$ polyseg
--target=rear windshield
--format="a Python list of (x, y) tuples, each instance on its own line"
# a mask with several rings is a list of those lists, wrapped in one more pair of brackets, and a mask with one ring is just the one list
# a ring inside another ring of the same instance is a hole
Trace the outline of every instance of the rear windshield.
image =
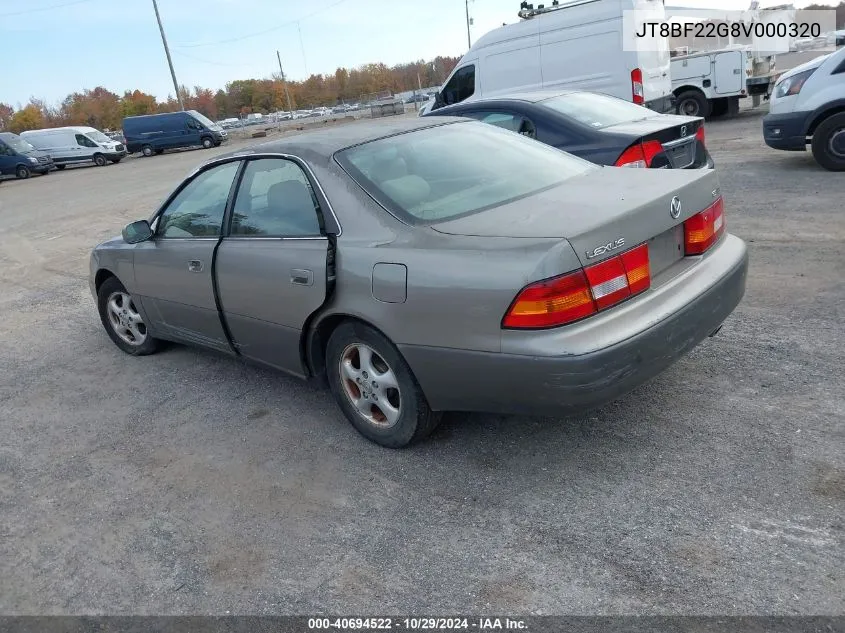
[(624, 100), (606, 95), (582, 92), (576, 92), (542, 100), (539, 104), (573, 119), (592, 128), (599, 129), (623, 123), (642, 120), (659, 116), (656, 112)]
[(597, 167), (581, 159), (518, 134), (479, 122), (468, 122), (440, 125), (377, 140), (341, 151), (336, 158), (344, 168), (370, 195), (403, 220), (416, 224), (425, 224), (448, 220), (509, 202), (555, 186)]

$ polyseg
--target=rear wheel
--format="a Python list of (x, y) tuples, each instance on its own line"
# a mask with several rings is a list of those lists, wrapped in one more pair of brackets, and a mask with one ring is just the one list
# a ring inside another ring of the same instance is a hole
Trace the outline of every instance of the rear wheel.
[(31, 174), (31, 170), (27, 166), (23, 165), (19, 165), (16, 169), (16, 177), (19, 179), (26, 179), (30, 178)]
[(212, 139), (208, 137), (204, 137), (202, 140), (202, 147), (205, 149), (209, 149), (214, 146), (213, 140)]
[(678, 94), (676, 105), (676, 112), (681, 115), (707, 118), (710, 114), (710, 108), (709, 103), (704, 94), (697, 90), (688, 90)]
[(110, 159), (110, 161), (114, 164), (120, 163), (119, 162), (123, 159), (119, 158), (115, 158), (117, 159)]
[(123, 351), (132, 355), (146, 355), (156, 352), (159, 346), (159, 341), (150, 335), (146, 325), (131, 296), (117, 278), (111, 277), (102, 284), (98, 292), (98, 308), (102, 323), (112, 341)]
[(406, 362), (390, 341), (373, 329), (362, 324), (349, 322), (339, 325), (328, 340), (326, 360), (329, 383), (337, 403), (348, 419), (359, 432), (373, 442), (389, 448), (400, 448), (426, 437), (435, 429), (440, 420), (440, 414), (431, 410), (423, 393)]
[(821, 166), (830, 171), (845, 171), (845, 113), (839, 113), (827, 118), (816, 128), (812, 140), (812, 151), (816, 160)]
[(93, 158), (94, 164), (100, 167), (105, 166), (106, 166), (108, 162), (105, 156), (101, 154), (95, 154)]
[(151, 157), (153, 154), (153, 148), (149, 145), (144, 145), (141, 150), (142, 155), (146, 157)]

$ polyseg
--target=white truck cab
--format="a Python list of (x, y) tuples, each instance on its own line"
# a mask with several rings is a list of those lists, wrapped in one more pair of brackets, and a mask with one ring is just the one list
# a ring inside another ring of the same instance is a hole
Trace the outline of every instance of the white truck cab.
[(640, 104), (662, 113), (671, 111), (673, 100), (670, 75), (670, 60), (667, 38), (658, 38), (657, 50), (623, 51), (623, 12), (627, 10), (653, 11), (655, 21), (664, 19), (663, 0), (566, 0), (536, 8), (523, 1), (519, 15), (522, 21), (495, 29), (479, 39), (461, 59), (442, 87), (419, 113), (471, 99), (516, 91), (543, 89), (575, 89), (603, 93)]
[(806, 151), (807, 145), (811, 146), (814, 157), (821, 166), (832, 171), (845, 171), (845, 48), (840, 48), (837, 52), (822, 56), (794, 68), (782, 75), (775, 86), (770, 99), (770, 113), (763, 118), (764, 140), (772, 148), (789, 151)]

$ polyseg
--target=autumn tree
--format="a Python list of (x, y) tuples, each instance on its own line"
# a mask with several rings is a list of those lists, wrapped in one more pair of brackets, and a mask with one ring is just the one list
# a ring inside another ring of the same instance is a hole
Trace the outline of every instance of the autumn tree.
[(4, 130), (7, 129), (14, 114), (14, 109), (9, 105), (4, 103), (0, 103), (0, 130)]
[(9, 123), (8, 127), (11, 132), (18, 133), (29, 130), (45, 128), (45, 118), (43, 113), (37, 105), (30, 103), (22, 109), (14, 113)]
[(155, 97), (138, 90), (126, 91), (121, 99), (121, 108), (123, 117), (153, 114), (157, 113), (157, 102)]

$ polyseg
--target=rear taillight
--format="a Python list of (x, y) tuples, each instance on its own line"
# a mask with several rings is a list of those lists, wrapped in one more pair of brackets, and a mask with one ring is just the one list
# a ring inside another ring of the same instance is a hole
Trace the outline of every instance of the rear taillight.
[(716, 202), (703, 211), (691, 217), (684, 222), (685, 250), (685, 255), (699, 255), (707, 251), (719, 238), (725, 232), (724, 204), (721, 196)]
[(705, 140), (705, 133), (704, 124), (702, 123), (700, 127), (698, 129), (696, 133), (696, 139), (702, 143), (702, 145), (706, 145)]
[(521, 291), (511, 305), (502, 322), (503, 328), (532, 329), (556, 327), (577, 321), (610, 307), (650, 288), (649, 256), (647, 243), (621, 254), (575, 272), (531, 284)]
[(616, 162), (615, 166), (619, 167), (638, 168), (646, 168), (650, 167), (655, 157), (663, 152), (663, 148), (660, 142), (656, 141), (648, 141), (641, 143), (637, 143), (626, 149)]
[(631, 79), (632, 87), (633, 103), (641, 105), (645, 103), (644, 97), (643, 78), (642, 71), (638, 68), (631, 71)]

